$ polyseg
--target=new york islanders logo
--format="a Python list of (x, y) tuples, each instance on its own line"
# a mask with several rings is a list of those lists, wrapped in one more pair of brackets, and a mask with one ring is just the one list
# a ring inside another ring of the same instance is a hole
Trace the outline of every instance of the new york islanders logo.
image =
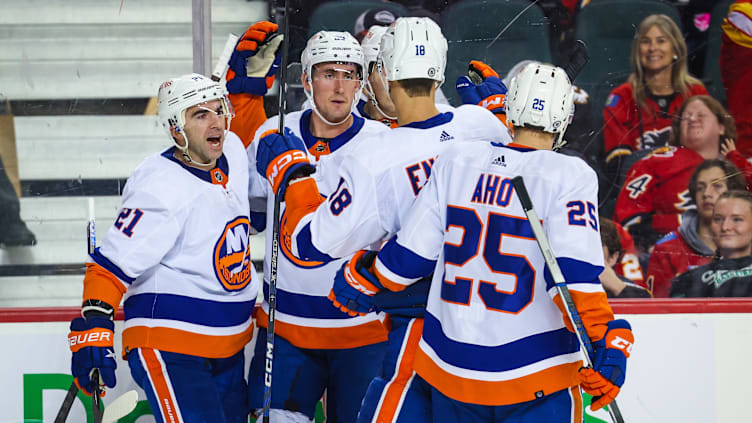
[(249, 242), (249, 235), (250, 223), (248, 217), (237, 217), (226, 225), (214, 248), (213, 261), (215, 273), (225, 290), (230, 291), (236, 291), (245, 288), (251, 280), (251, 273), (254, 269), (251, 262)]

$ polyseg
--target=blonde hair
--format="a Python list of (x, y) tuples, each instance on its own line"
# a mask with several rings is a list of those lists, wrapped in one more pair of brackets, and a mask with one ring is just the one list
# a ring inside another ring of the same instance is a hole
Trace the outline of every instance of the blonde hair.
[(671, 72), (671, 82), (673, 90), (683, 96), (688, 95), (691, 85), (703, 84), (700, 80), (689, 75), (687, 68), (687, 48), (682, 34), (675, 22), (665, 14), (655, 14), (645, 18), (638, 27), (632, 44), (630, 61), (632, 72), (627, 80), (633, 87), (633, 94), (639, 108), (647, 110), (646, 102), (647, 92), (644, 80), (645, 75), (640, 59), (639, 49), (640, 41), (651, 28), (657, 27), (670, 41), (677, 59), (673, 62)]

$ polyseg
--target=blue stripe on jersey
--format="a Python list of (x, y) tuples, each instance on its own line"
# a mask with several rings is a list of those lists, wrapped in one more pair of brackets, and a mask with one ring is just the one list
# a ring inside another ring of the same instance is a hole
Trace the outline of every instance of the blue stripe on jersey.
[(136, 279), (126, 275), (118, 266), (113, 263), (103, 255), (102, 255), (100, 251), (100, 247), (97, 247), (93, 254), (89, 254), (92, 260), (113, 274), (117, 277), (122, 281), (126, 283), (130, 284)]
[(298, 251), (298, 258), (302, 260), (311, 261), (316, 261), (326, 263), (334, 260), (334, 258), (318, 250), (313, 244), (311, 239), (312, 237), (310, 230), (310, 223), (308, 223), (300, 232), (296, 238), (296, 240)]
[[(365, 123), (365, 119), (352, 113), (353, 118), (353, 122), (349, 128), (344, 132), (328, 141), (328, 145), (331, 153), (335, 151), (354, 137), (361, 130)], [(313, 147), (320, 138), (313, 135), (310, 130), (310, 122), (313, 111), (311, 108), (302, 113), (300, 121), (300, 131), (303, 140), (307, 148)]]
[(386, 243), (379, 252), (378, 258), (389, 270), (402, 277), (408, 279), (418, 279), (432, 274), (436, 265), (436, 261), (427, 259), (419, 255), (404, 247), (397, 242), (397, 235)]
[(666, 235), (662, 238), (655, 244), (656, 246), (669, 241), (673, 240), (677, 238), (677, 232), (673, 231)]
[(444, 112), (446, 113), (441, 113), (423, 121), (413, 122), (402, 127), (406, 127), (420, 129), (426, 129), (442, 125), (451, 121), (453, 117), (453, 112)]
[[(599, 276), (603, 271), (604, 267), (594, 265), (589, 263), (570, 258), (557, 258), (557, 262), (567, 283), (587, 283), (600, 284)], [(545, 267), (544, 276), (546, 283), (546, 289), (549, 290), (555, 286), (555, 284), (547, 266)]]
[[(276, 291), (276, 303), (277, 311), (283, 313), (299, 317), (321, 319), (348, 319), (353, 317), (335, 307), (327, 297), (317, 296), (295, 293), (283, 290), (278, 287)], [(267, 281), (264, 281), (263, 291), (265, 299), (268, 299), (269, 291), (269, 285)]]
[(423, 340), (428, 343), (442, 360), (452, 365), (465, 369), (489, 372), (499, 372), (512, 370), (556, 356), (573, 353), (579, 350), (579, 345), (576, 336), (565, 328), (536, 334), (505, 344), (497, 346), (483, 346), (460, 342), (446, 337), (437, 318), (426, 311), (423, 333)]
[(255, 304), (255, 300), (242, 302), (224, 302), (201, 299), (171, 294), (144, 293), (131, 296), (124, 303), (125, 320), (136, 318), (167, 319), (214, 327), (227, 327), (240, 325), (246, 323), (250, 317)]

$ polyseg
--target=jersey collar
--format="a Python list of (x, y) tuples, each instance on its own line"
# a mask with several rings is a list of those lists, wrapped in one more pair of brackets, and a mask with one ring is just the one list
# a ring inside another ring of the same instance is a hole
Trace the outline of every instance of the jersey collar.
[(426, 129), (442, 125), (452, 120), (453, 116), (453, 112), (446, 112), (444, 113), (440, 113), (426, 120), (422, 121), (413, 122), (401, 127), (406, 127), (420, 129)]
[(163, 152), (161, 155), (171, 161), (176, 163), (189, 172), (200, 179), (210, 183), (215, 183), (212, 178), (212, 172), (216, 169), (220, 170), (229, 177), (229, 168), (227, 160), (223, 152), (217, 160), (217, 162), (214, 168), (210, 170), (204, 170), (189, 166), (175, 157), (175, 154), (181, 154), (174, 145)]
[(537, 149), (536, 148), (519, 144), (513, 142), (506, 145), (499, 143), (491, 142), (495, 146), (506, 147), (517, 151), (524, 152), (533, 151), (537, 151)]
[[(329, 151), (332, 152), (339, 148), (354, 137), (361, 129), (364, 125), (365, 119), (353, 113), (350, 114), (353, 116), (353, 122), (348, 129), (336, 137), (331, 139), (328, 141)], [(312, 113), (312, 109), (305, 110), (300, 120), (300, 133), (302, 134), (302, 138), (307, 148), (310, 148), (318, 142), (319, 138), (313, 135), (310, 130), (310, 122)]]

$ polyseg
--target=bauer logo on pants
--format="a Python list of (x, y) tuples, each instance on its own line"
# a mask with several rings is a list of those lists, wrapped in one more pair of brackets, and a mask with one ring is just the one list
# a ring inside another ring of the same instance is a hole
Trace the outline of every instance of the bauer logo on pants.
[(217, 278), (222, 284), (225, 290), (230, 291), (236, 291), (245, 288), (251, 280), (251, 274), (253, 267), (251, 263), (251, 259), (249, 243), (249, 232), (250, 224), (247, 217), (237, 217), (225, 226), (224, 230), (216, 244), (214, 250), (214, 267)]

